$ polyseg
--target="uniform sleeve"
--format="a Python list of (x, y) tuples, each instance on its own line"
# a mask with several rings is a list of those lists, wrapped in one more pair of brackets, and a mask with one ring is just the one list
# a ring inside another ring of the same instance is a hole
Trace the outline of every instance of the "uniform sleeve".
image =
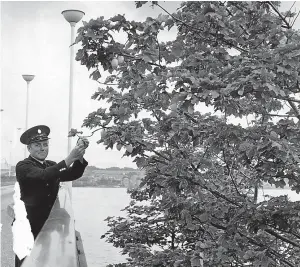
[(85, 169), (88, 164), (88, 163), (83, 157), (83, 163), (82, 163), (78, 160), (75, 161), (72, 166), (64, 171), (62, 171), (60, 175), (60, 179), (62, 182), (67, 181), (72, 181), (82, 177), (83, 174)]
[(63, 159), (63, 161), (48, 167), (45, 169), (40, 168), (36, 166), (31, 162), (25, 162), (23, 161), (18, 163), (16, 167), (16, 174), (17, 178), (21, 181), (25, 179), (28, 181), (29, 180), (42, 180), (47, 181), (52, 180), (56, 180), (61, 177), (63, 171), (62, 170), (67, 168), (65, 161)]

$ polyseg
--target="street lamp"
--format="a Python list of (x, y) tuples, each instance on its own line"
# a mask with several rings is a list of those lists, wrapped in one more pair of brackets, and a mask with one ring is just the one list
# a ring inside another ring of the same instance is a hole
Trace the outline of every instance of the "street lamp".
[(11, 177), (12, 163), (12, 140), (8, 141), (10, 142), (10, 149), (9, 162), (10, 162), (9, 165), (9, 177)]
[[(68, 23), (69, 21), (71, 28), (71, 36), (70, 57), (70, 72), (69, 93), (69, 104), (68, 125), (68, 131), (70, 131), (72, 127), (72, 123), (73, 103), (73, 77), (74, 71), (73, 67), (74, 59), (74, 47), (73, 45), (75, 41), (75, 27), (76, 23), (80, 21), (85, 14), (83, 11), (77, 10), (65, 10), (61, 12), (63, 13), (62, 14)], [(66, 182), (65, 184), (67, 187), (69, 192), (70, 198), (71, 200), (72, 198), (72, 182)], [(68, 139), (68, 155), (71, 151), (71, 145), (72, 145), (71, 141), (72, 141), (70, 137)]]
[[(30, 83), (34, 78), (36, 76), (32, 75), (22, 75), (23, 79), (27, 82), (27, 92), (26, 109), (26, 117), (25, 130), (29, 129), (28, 128), (28, 115), (29, 99), (29, 85)], [(25, 146), (24, 153), (24, 158), (26, 158), (26, 153), (27, 151)]]
[[(70, 131), (72, 127), (72, 123), (73, 103), (73, 77), (74, 71), (73, 67), (74, 59), (74, 46), (72, 45), (75, 41), (75, 27), (76, 23), (80, 21), (85, 14), (83, 11), (77, 10), (66, 10), (62, 11), (62, 14), (66, 20), (70, 23), (71, 29), (71, 36), (70, 57), (70, 73), (69, 94), (69, 104), (68, 125), (68, 131)], [(68, 154), (70, 153), (71, 149), (71, 138), (68, 138)]]

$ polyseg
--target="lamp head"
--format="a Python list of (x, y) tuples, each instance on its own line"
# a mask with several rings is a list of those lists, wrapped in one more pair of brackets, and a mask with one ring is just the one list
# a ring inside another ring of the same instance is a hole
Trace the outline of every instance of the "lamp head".
[(66, 10), (62, 11), (62, 14), (66, 20), (70, 23), (76, 23), (80, 21), (85, 13), (83, 11), (77, 10)]
[(22, 75), (23, 79), (27, 82), (29, 82), (33, 80), (35, 76), (36, 75)]

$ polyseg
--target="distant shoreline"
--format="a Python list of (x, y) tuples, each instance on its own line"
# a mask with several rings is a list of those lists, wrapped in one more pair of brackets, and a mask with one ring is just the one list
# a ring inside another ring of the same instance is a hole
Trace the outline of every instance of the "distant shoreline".
[[(127, 188), (124, 186), (120, 186), (104, 185), (74, 185), (73, 183), (72, 187), (83, 187), (83, 188), (85, 187), (94, 188), (92, 187), (97, 188)], [(1, 187), (16, 185), (15, 184), (16, 181), (1, 181)]]
[(101, 186), (95, 185), (96, 186), (88, 185), (84, 186), (86, 185), (72, 185), (72, 187), (76, 187), (87, 188), (127, 188), (124, 186)]
[(1, 187), (14, 185), (16, 181), (8, 181), (10, 182), (6, 181), (1, 181)]
[[(84, 184), (77, 185), (73, 183), (72, 187), (81, 187), (98, 188), (128, 188), (124, 186), (102, 185), (90, 185), (92, 184), (82, 185)], [(7, 186), (14, 185), (16, 181), (15, 179), (13, 180), (8, 180), (4, 179), (6, 180), (1, 180), (1, 187)], [(266, 186), (268, 187), (259, 188), (259, 190), (290, 190), (290, 188), (285, 186), (286, 187), (282, 188), (278, 187), (279, 188), (274, 187)]]

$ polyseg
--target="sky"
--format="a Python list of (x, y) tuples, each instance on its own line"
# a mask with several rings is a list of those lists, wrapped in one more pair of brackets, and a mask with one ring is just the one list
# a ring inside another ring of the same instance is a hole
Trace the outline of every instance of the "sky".
[[(82, 25), (82, 21), (88, 21), (103, 15), (106, 19), (118, 14), (125, 14), (127, 19), (142, 21), (149, 16), (155, 16), (164, 12), (147, 4), (137, 10), (133, 1), (36, 1), (1, 1), (1, 102), (0, 109), (4, 109), (1, 113), (1, 161), (6, 161), (10, 164), (14, 165), (19, 161), (24, 159), (24, 145), (20, 143), (19, 139), (25, 128), (27, 83), (22, 79), (22, 74), (32, 74), (36, 76), (30, 84), (29, 96), (28, 128), (41, 124), (49, 126), (51, 130), (50, 137), (50, 147), (48, 159), (58, 162), (66, 158), (67, 154), (68, 132), (68, 120), (70, 45), (71, 32), (69, 23), (61, 15), (62, 11), (68, 9), (77, 9), (85, 12), (83, 19), (76, 26), (76, 30)], [(92, 94), (98, 89), (98, 83), (90, 79), (88, 70), (78, 62), (74, 60), (73, 116), (73, 128), (82, 129), (84, 135), (89, 135), (91, 131), (85, 128), (81, 128), (84, 119), (90, 113), (101, 107), (99, 102), (91, 99)], [(96, 132), (90, 139), (90, 145), (86, 152), (85, 157), (90, 165), (105, 168), (114, 166), (121, 167), (136, 167), (133, 158), (122, 157), (124, 151), (108, 150), (101, 144), (96, 143), (100, 138), (100, 132)], [(172, 13), (179, 6), (180, 2), (167, 1), (159, 3)], [(176, 37), (173, 31), (162, 34), (161, 40), (169, 40)], [(282, 4), (282, 9), (288, 9), (293, 2), (287, 1)], [(300, 2), (296, 2), (294, 9), (300, 10)], [(75, 55), (80, 46), (75, 45)], [(299, 29), (299, 18), (295, 27)], [(73, 146), (77, 139), (72, 138)]]
[[(22, 79), (22, 74), (32, 74), (36, 76), (29, 86), (28, 128), (38, 125), (46, 125), (50, 127), (50, 146), (48, 159), (58, 162), (67, 157), (68, 129), (70, 53), (69, 47), (71, 40), (71, 34), (70, 25), (60, 13), (65, 9), (78, 9), (84, 11), (85, 15), (82, 20), (87, 21), (103, 16), (107, 19), (118, 14), (124, 14), (130, 20), (144, 20), (149, 16), (156, 16), (162, 11), (153, 8), (148, 4), (137, 10), (133, 1), (128, 2), (118, 1), (73, 2), (35, 1), (29, 2), (1, 1), (1, 107), (1, 161), (6, 161), (14, 165), (19, 161), (24, 159), (24, 145), (20, 143), (19, 139), (25, 128), (27, 83)], [(99, 102), (90, 98), (97, 89), (99, 84), (89, 78), (89, 71), (78, 62), (74, 60), (73, 115), (73, 128), (80, 129), (84, 119), (90, 113), (101, 107)], [(132, 157), (122, 157), (124, 151), (106, 150), (104, 145), (95, 143), (100, 139), (100, 132), (96, 132), (90, 139), (90, 145), (86, 152), (85, 157), (90, 165), (105, 168), (114, 166), (123, 167), (136, 167)], [(172, 12), (179, 6), (181, 2), (164, 2), (163, 6)], [(90, 135), (91, 130), (82, 127), (83, 135)], [(176, 34), (169, 33), (162, 37), (169, 39)], [(82, 24), (81, 20), (76, 26), (76, 31)], [(80, 46), (75, 45), (75, 55)], [(73, 138), (72, 144), (75, 145), (77, 138)]]

